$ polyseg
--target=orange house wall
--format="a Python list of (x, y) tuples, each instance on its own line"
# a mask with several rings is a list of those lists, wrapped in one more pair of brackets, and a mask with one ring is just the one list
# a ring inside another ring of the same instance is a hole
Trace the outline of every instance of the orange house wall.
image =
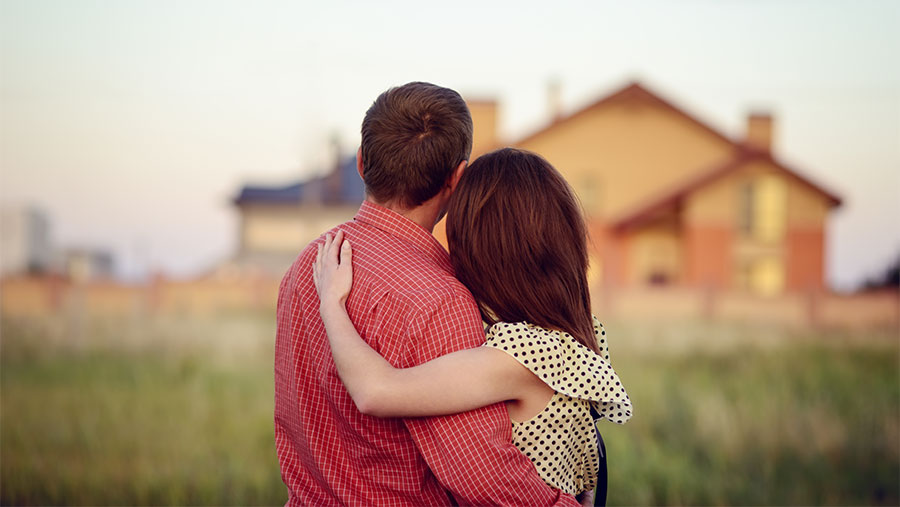
[(786, 239), (787, 247), (787, 273), (786, 286), (787, 290), (792, 291), (820, 290), (824, 288), (824, 231), (820, 228), (796, 228), (788, 231)]
[(684, 244), (685, 248), (684, 266), (685, 278), (687, 285), (697, 287), (720, 288), (731, 288), (733, 232), (732, 228), (724, 226), (694, 225), (685, 228)]
[(602, 261), (602, 274), (603, 284), (608, 287), (620, 287), (625, 285), (625, 276), (628, 266), (628, 242), (627, 237), (612, 232), (603, 224), (595, 220), (588, 223), (590, 238), (589, 247)]

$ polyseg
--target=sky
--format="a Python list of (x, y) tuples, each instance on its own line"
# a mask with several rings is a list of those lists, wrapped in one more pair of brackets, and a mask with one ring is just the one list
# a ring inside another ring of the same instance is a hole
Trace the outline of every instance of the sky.
[(0, 5), (0, 204), (38, 206), (51, 219), (54, 242), (60, 246), (108, 249), (115, 254), (121, 275), (135, 279), (157, 270), (182, 278), (203, 272), (235, 253), (239, 217), (230, 202), (243, 183), (284, 184), (322, 173), (336, 138), (347, 155), (357, 150), (361, 117), (377, 95), (388, 87), (419, 79), (454, 88), (469, 97), (495, 97), (501, 102), (501, 133), (509, 140), (541, 126), (548, 118), (546, 92), (549, 81), (559, 81), (564, 112), (575, 110), (635, 79), (728, 136), (740, 138), (748, 111), (767, 110), (775, 117), (774, 153), (845, 200), (828, 221), (827, 280), (836, 289), (850, 289), (900, 255), (900, 25), (900, 1), (709, 0), (614, 2), (405, 2), (142, 1), (2, 0)]

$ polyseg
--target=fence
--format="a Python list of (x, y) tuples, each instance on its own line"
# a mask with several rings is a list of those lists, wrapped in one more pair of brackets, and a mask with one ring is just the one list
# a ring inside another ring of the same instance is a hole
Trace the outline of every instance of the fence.
[[(107, 281), (76, 283), (57, 277), (19, 277), (0, 280), (0, 315), (11, 317), (36, 317), (60, 313), (84, 315), (90, 317), (175, 316), (204, 316), (236, 311), (274, 312), (279, 281), (263, 277), (219, 278), (214, 277), (191, 280), (156, 279), (146, 284), (126, 284)], [(720, 320), (744, 322), (762, 322), (802, 327), (830, 327), (851, 328), (900, 326), (900, 291), (847, 294), (820, 292), (798, 293), (766, 297), (731, 291), (714, 291), (684, 288), (631, 288), (611, 290), (596, 289), (594, 296), (595, 310), (605, 318), (632, 319), (661, 321), (676, 320)]]

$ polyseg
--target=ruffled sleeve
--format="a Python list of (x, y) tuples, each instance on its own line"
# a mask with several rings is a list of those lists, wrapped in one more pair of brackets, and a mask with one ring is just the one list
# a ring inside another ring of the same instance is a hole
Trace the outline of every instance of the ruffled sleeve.
[(601, 357), (609, 364), (610, 361), (608, 342), (606, 340), (606, 333), (604, 328), (596, 316), (592, 316), (592, 320), (595, 338), (597, 342)]
[(510, 355), (535, 374), (556, 391), (571, 397), (590, 401), (601, 417), (620, 424), (630, 419), (632, 412), (631, 402), (619, 378), (608, 362), (608, 347), (602, 325), (594, 317), (594, 327), (599, 347), (603, 356), (599, 355), (575, 340), (572, 336), (564, 332), (544, 329), (524, 322), (514, 323), (498, 323), (490, 328), (485, 345), (502, 350)]

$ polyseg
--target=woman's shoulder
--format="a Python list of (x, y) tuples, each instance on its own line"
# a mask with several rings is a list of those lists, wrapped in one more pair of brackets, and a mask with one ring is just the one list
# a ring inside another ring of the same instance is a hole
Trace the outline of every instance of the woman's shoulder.
[(533, 325), (526, 321), (516, 322), (497, 322), (489, 326), (488, 331), (488, 336), (517, 336), (531, 334), (543, 328)]
[[(567, 332), (542, 327), (526, 321), (519, 322), (498, 322), (490, 326), (487, 330), (487, 338), (488, 342), (502, 343), (519, 341), (524, 339), (533, 342), (552, 342), (564, 344), (570, 347), (589, 349), (580, 343)], [(592, 321), (595, 338), (602, 353), (601, 357), (608, 361), (608, 346), (606, 340), (606, 331), (603, 325), (596, 316), (592, 315)]]
[(592, 315), (592, 320), (595, 338), (598, 346), (599, 354), (606, 362), (610, 361), (608, 344), (606, 335), (606, 331), (603, 325), (597, 317), (596, 315)]
[[(538, 326), (527, 321), (513, 322), (505, 322), (501, 321), (487, 327), (486, 332), (488, 340), (507, 341), (525, 338), (531, 340), (579, 343), (573, 337), (566, 332), (555, 329)], [(606, 332), (604, 327), (597, 317), (592, 315), (592, 321), (595, 337), (603, 349), (606, 342)]]
[(486, 344), (501, 349), (513, 348), (520, 349), (533, 347), (538, 348), (562, 344), (561, 332), (543, 328), (525, 321), (520, 322), (498, 322), (492, 325), (487, 331)]
[(498, 322), (488, 330), (486, 345), (505, 351), (527, 367), (553, 389), (568, 396), (598, 402), (622, 402), (627, 396), (617, 375), (609, 363), (605, 329), (596, 317), (593, 317), (594, 329), (600, 350), (598, 354), (565, 332), (543, 328), (526, 322)]
[(526, 322), (498, 322), (491, 326), (487, 334), (485, 346), (504, 351), (552, 387), (551, 381), (562, 374), (568, 354), (566, 345), (560, 338), (560, 332), (546, 329)]

